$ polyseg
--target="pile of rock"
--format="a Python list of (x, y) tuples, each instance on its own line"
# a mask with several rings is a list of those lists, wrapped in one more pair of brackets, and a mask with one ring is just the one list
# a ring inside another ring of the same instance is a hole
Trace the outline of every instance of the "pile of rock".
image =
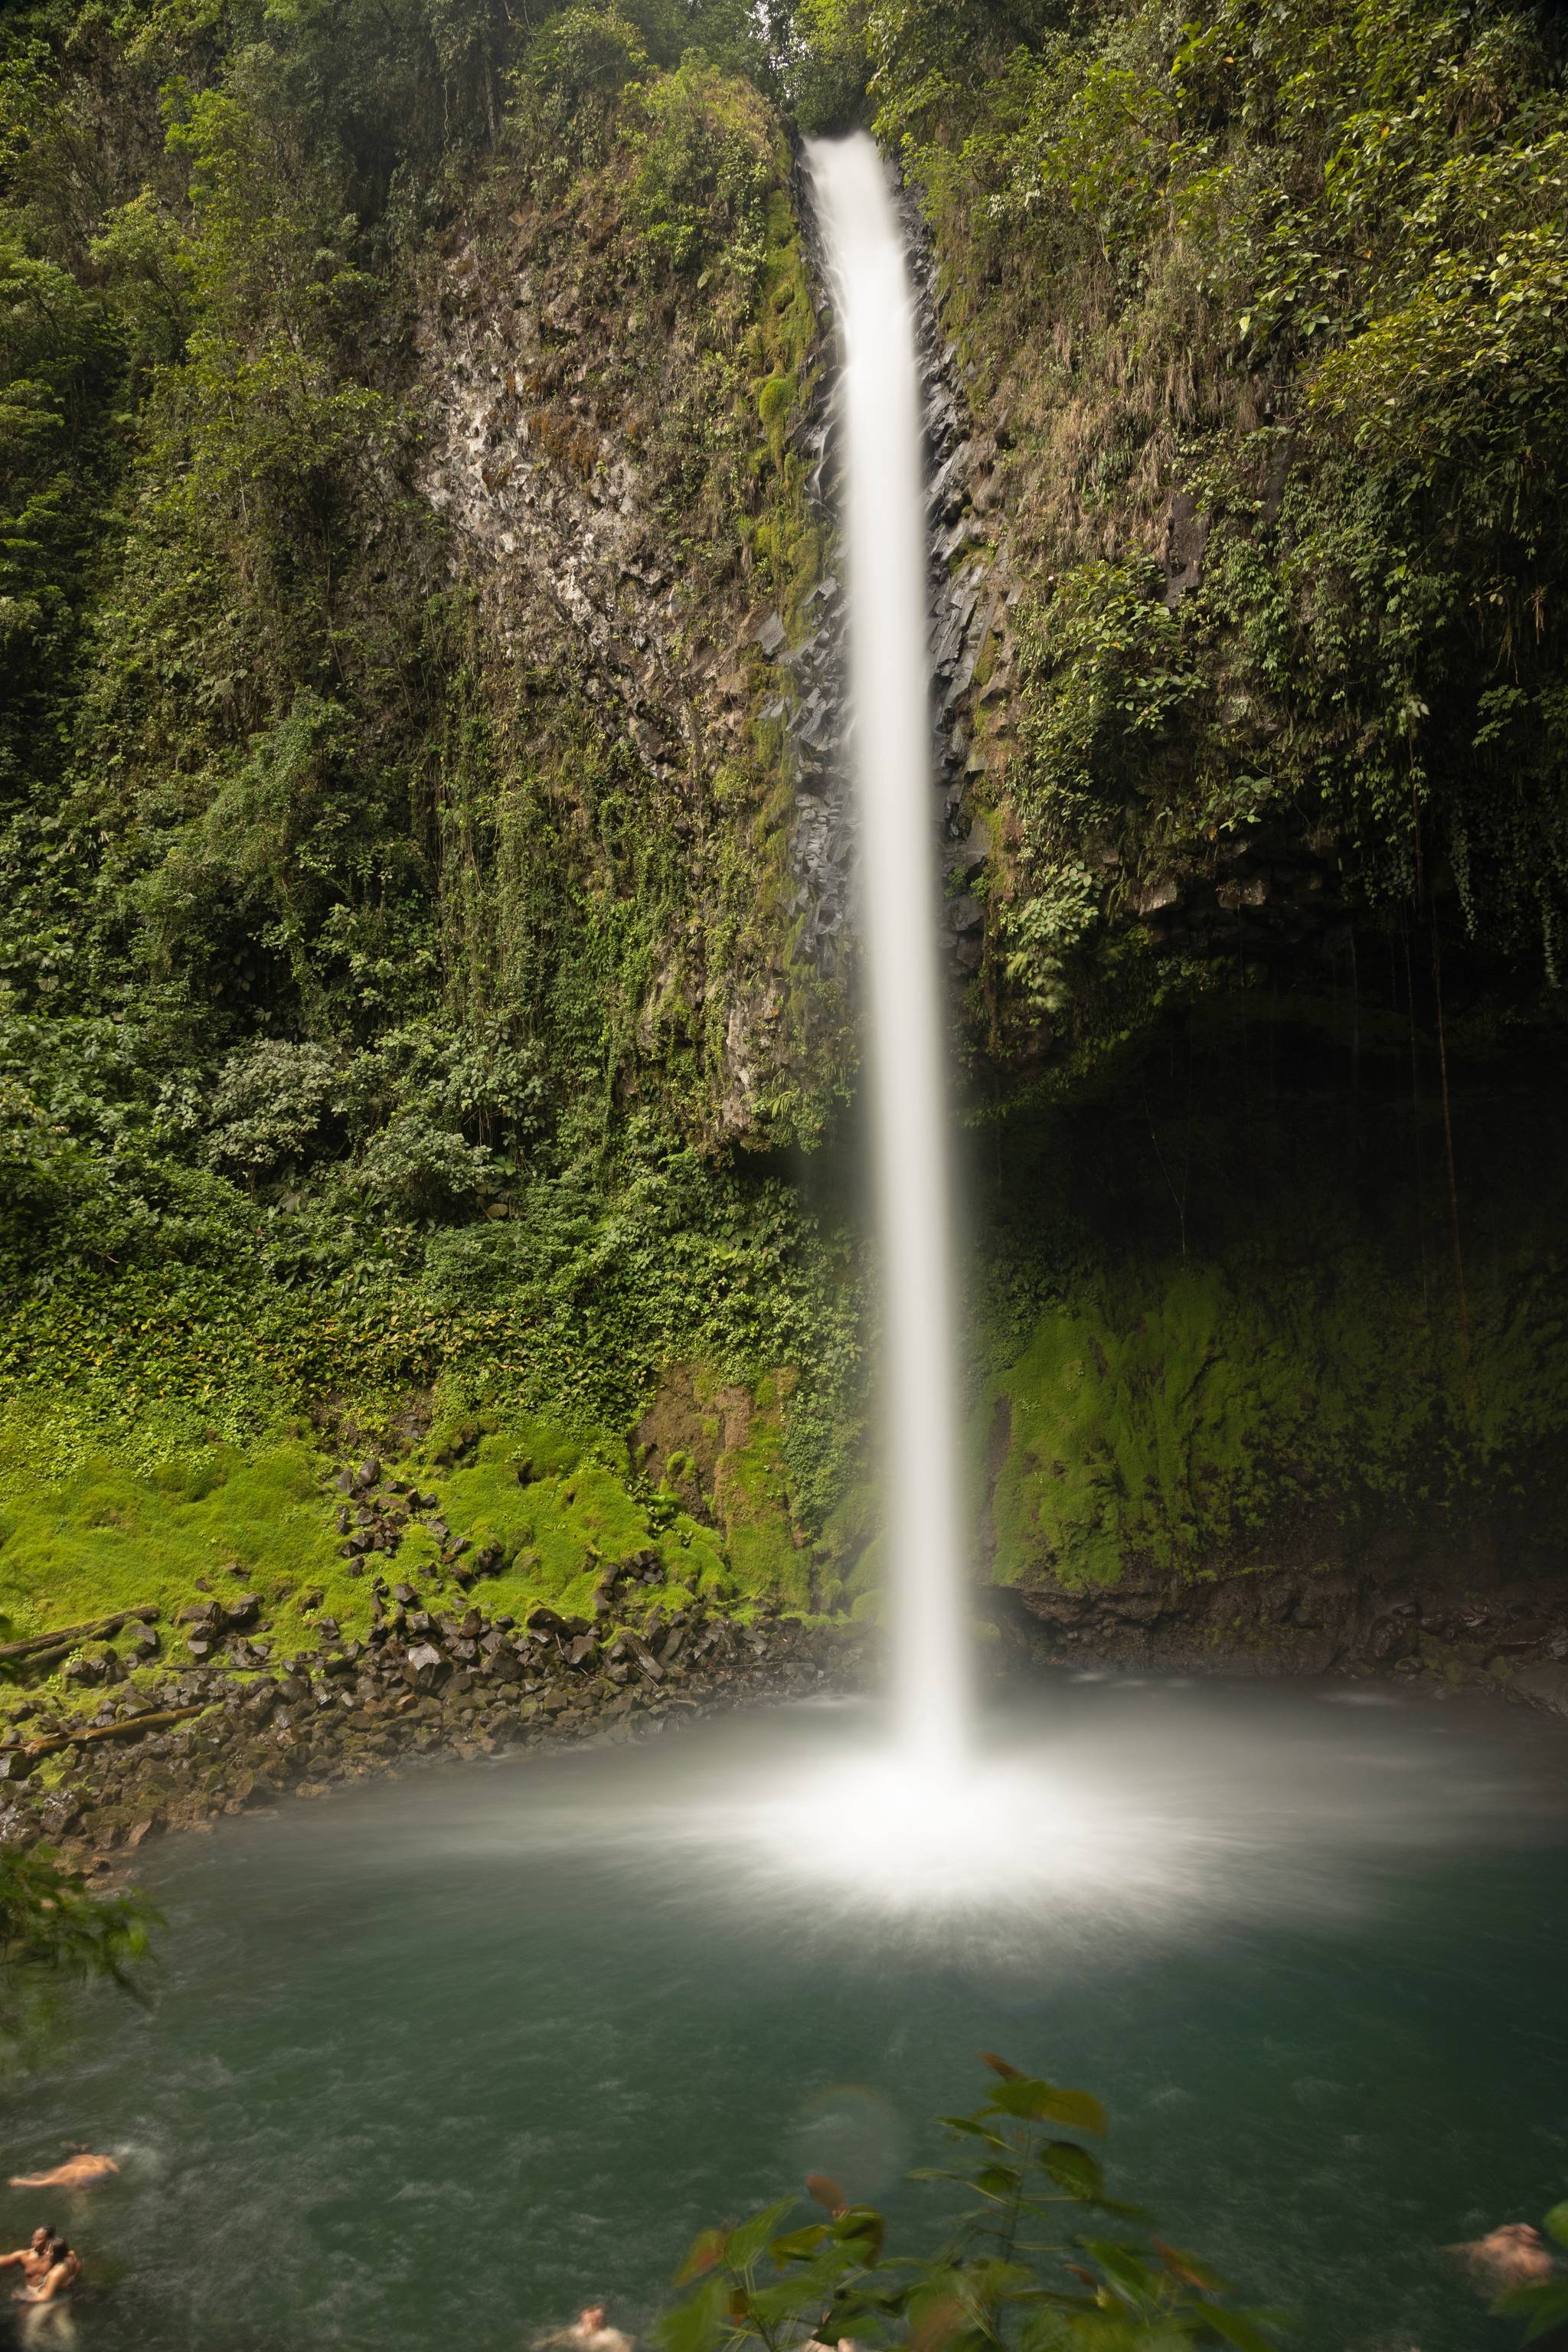
[[(660, 1728), (668, 1713), (860, 1678), (865, 1657), (859, 1629), (825, 1629), (769, 1616), (743, 1625), (695, 1606), (631, 1625), (602, 1612), (591, 1620), (537, 1606), (521, 1624), (507, 1615), (432, 1611), (406, 1581), (389, 1591), (365, 1639), (345, 1637), (331, 1616), (318, 1617), (313, 1645), (279, 1661), (250, 1632), (255, 1595), (226, 1605), (206, 1601), (182, 1613), (205, 1652), (152, 1693), (107, 1692), (96, 1727), (109, 1735), (100, 1745), (79, 1747), (66, 1783), (51, 1792), (8, 1785), (0, 1815), (0, 1839), (23, 1843), (42, 1837), (100, 1864), (162, 1827), (186, 1826), (296, 1793), (310, 1796), (421, 1755), (483, 1756), (551, 1738), (632, 1738)], [(621, 1563), (609, 1589), (645, 1572), (634, 1559)]]
[(332, 1484), (342, 1498), (334, 1516), (342, 1554), (352, 1576), (361, 1576), (374, 1556), (395, 1557), (411, 1526), (422, 1525), (438, 1545), (439, 1569), (466, 1589), (481, 1575), (499, 1572), (507, 1561), (499, 1543), (475, 1549), (468, 1538), (455, 1537), (442, 1512), (437, 1493), (421, 1491), (410, 1482), (398, 1476), (383, 1477), (382, 1465), (374, 1455), (354, 1468), (339, 1471)]
[(1012, 1595), (992, 1595), (1003, 1639), (1040, 1662), (1110, 1662), (1161, 1670), (1390, 1676), (1436, 1690), (1485, 1689), (1568, 1715), (1568, 1601), (1560, 1578), (1499, 1580), (1486, 1589), (1431, 1590), (1434, 1563), (1397, 1556), (1308, 1570), (1271, 1568), (1215, 1576), (1201, 1583), (1168, 1575), (1130, 1575), (1113, 1588), (1067, 1589), (1041, 1580)]

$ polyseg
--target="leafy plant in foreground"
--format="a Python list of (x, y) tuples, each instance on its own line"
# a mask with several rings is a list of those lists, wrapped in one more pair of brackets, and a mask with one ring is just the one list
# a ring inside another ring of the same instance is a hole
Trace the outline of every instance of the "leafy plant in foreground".
[[(1523, 2317), (1527, 2323), (1522, 2341), (1526, 2346), (1568, 2324), (1568, 2276), (1560, 2268), (1556, 2275), (1508, 2288), (1490, 2306), (1494, 2315)], [(1568, 2252), (1568, 2200), (1557, 2204), (1543, 2217), (1542, 2231), (1557, 2246)]]
[(13, 2053), (47, 2018), (52, 1990), (64, 1981), (108, 1978), (127, 1992), (137, 1993), (129, 1969), (146, 1953), (152, 1929), (161, 1923), (159, 1913), (135, 1891), (107, 1896), (93, 1895), (81, 1874), (63, 1867), (47, 1847), (25, 1851), (0, 1848), (0, 2051)]
[(1128, 2346), (1231, 2345), (1242, 2352), (1266, 2352), (1265, 2316), (1225, 2305), (1226, 2282), (1197, 2257), (1145, 2233), (1141, 2210), (1107, 2196), (1100, 2161), (1079, 2136), (1102, 2137), (1106, 2117), (1093, 2096), (1023, 2073), (997, 2056), (984, 2056), (998, 2082), (973, 2114), (942, 2119), (971, 2159), (963, 2168), (919, 2172), (914, 2178), (954, 2181), (973, 2200), (953, 2222), (948, 2241), (931, 2255), (887, 2257), (885, 2217), (872, 2207), (849, 2203), (833, 2180), (812, 2175), (805, 2185), (828, 2219), (784, 2229), (794, 2200), (775, 2204), (736, 2227), (705, 2231), (692, 2245), (676, 2284), (694, 2290), (661, 2323), (663, 2352), (729, 2352), (754, 2341), (775, 2352), (799, 2342), (803, 2328), (830, 2343), (847, 2336), (872, 2349), (900, 2341), (927, 2352), (978, 2352), (988, 2346), (1046, 2352), (1063, 2346), (1116, 2352)]

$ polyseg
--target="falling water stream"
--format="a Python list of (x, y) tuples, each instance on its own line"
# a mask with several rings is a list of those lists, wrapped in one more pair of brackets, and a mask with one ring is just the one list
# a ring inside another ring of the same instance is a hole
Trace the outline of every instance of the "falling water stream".
[(930, 631), (921, 386), (904, 236), (881, 154), (864, 132), (840, 141), (807, 142), (808, 163), (837, 307), (844, 549), (848, 596), (847, 668), (849, 735), (859, 810), (863, 950), (884, 1309), (886, 1539), (891, 1569), (893, 1701), (904, 1768), (939, 1782), (963, 1753), (967, 1716), (952, 1286), (945, 1054), (938, 946), (934, 808), (931, 763)]
[(624, 2325), (645, 2329), (694, 2230), (785, 2193), (810, 2166), (889, 2203), (899, 2241), (934, 2229), (932, 2198), (900, 2177), (934, 2154), (929, 2117), (975, 2097), (977, 2049), (1093, 2086), (1111, 2107), (1115, 2186), (1149, 2199), (1172, 2235), (1221, 2262), (1247, 2295), (1301, 2309), (1298, 2352), (1470, 2352), (1479, 2314), (1436, 2257), (1441, 2242), (1546, 2208), (1568, 2184), (1568, 2078), (1558, 2020), (1568, 1918), (1563, 1727), (1490, 1708), (1342, 1686), (1238, 1689), (1055, 1675), (979, 1717), (967, 1675), (929, 717), (926, 557), (912, 294), (892, 191), (874, 146), (860, 136), (809, 151), (838, 309), (851, 735), (859, 791), (864, 938), (885, 1304), (894, 1736), (879, 1706), (828, 1697), (664, 1731), (651, 1745), (545, 1748), (237, 1822), (150, 1853), (147, 1878), (170, 1916), (165, 1958), (145, 2010), (99, 1991), (48, 2067), (0, 2091), (5, 2166), (47, 2163), (80, 2139), (119, 2155), (120, 2181), (90, 2199), (0, 2189), (8, 2247), (46, 2218), (64, 2224), (87, 2258), (74, 2317), (83, 2352), (510, 2352), (604, 2292)]

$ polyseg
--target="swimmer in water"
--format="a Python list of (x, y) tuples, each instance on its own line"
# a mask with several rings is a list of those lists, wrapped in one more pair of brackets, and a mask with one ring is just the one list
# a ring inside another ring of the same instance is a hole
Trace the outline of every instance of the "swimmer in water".
[(0, 2268), (20, 2266), (25, 2286), (31, 2287), (39, 2284), (47, 2274), (51, 2263), (51, 2248), (57, 2234), (51, 2223), (36, 2228), (28, 2246), (0, 2256)]
[(1557, 2263), (1533, 2225), (1517, 2222), (1501, 2225), (1479, 2241), (1459, 2244), (1447, 2250), (1465, 2259), (1473, 2275), (1483, 2284), (1498, 2292), (1517, 2285), (1538, 2284), (1553, 2276)]
[(606, 2307), (601, 2304), (584, 2307), (573, 2326), (536, 2340), (541, 2347), (552, 2347), (554, 2352), (635, 2352), (635, 2340), (606, 2324)]
[(51, 2169), (34, 2176), (12, 2176), (9, 2182), (10, 2187), (33, 2189), (45, 2188), (79, 2189), (92, 2186), (119, 2174), (119, 2165), (107, 2156), (83, 2150), (66, 2159)]
[(81, 2274), (80, 2260), (64, 2238), (53, 2237), (48, 2249), (48, 2268), (36, 2284), (18, 2291), (15, 2299), (20, 2310), (24, 2340), (29, 2344), (46, 2342), (71, 2345), (76, 2340), (68, 2314), (68, 2299)]

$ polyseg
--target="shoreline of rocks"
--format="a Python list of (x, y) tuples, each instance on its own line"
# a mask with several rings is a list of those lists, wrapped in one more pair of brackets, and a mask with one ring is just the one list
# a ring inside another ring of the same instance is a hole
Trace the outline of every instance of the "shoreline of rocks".
[[(506, 1614), (433, 1610), (400, 1582), (363, 1639), (344, 1635), (332, 1617), (317, 1619), (315, 1645), (277, 1664), (247, 1630), (256, 1612), (255, 1595), (186, 1610), (193, 1662), (173, 1669), (154, 1695), (124, 1686), (107, 1692), (97, 1718), (66, 1732), (49, 1731), (1, 1748), (0, 1842), (51, 1844), (79, 1869), (111, 1870), (154, 1835), (270, 1806), (289, 1794), (310, 1799), (427, 1757), (473, 1758), (585, 1738), (633, 1739), (670, 1717), (762, 1697), (788, 1697), (863, 1678), (868, 1636), (864, 1627), (830, 1628), (761, 1612), (748, 1622), (694, 1607), (638, 1630), (533, 1607), (521, 1624)], [(76, 1750), (67, 1775), (53, 1788), (32, 1782), (31, 1766), (65, 1748)]]
[[(655, 1553), (607, 1567), (586, 1618), (535, 1603), (522, 1619), (485, 1612), (467, 1588), (451, 1605), (375, 1574), (368, 1631), (347, 1635), (331, 1613), (314, 1617), (311, 1645), (276, 1658), (256, 1593), (200, 1600), (178, 1612), (184, 1654), (153, 1689), (130, 1681), (128, 1660), (157, 1671), (164, 1643), (153, 1608), (121, 1611), (125, 1656), (77, 1664), (107, 1679), (96, 1717), (64, 1720), (46, 1698), (21, 1709), (0, 1752), (0, 1844), (47, 1843), (89, 1874), (119, 1871), (149, 1838), (402, 1770), (420, 1759), (470, 1759), (581, 1739), (631, 1740), (661, 1730), (668, 1719), (831, 1688), (862, 1690), (872, 1676), (879, 1634), (867, 1623), (801, 1620), (766, 1603), (740, 1619), (699, 1602), (670, 1612), (658, 1605)], [(1482, 1670), (1465, 1655), (1474, 1643), (1536, 1647), (1541, 1620), (1496, 1626), (1483, 1608), (1442, 1632), (1473, 1636), (1453, 1654), (1415, 1640), (1304, 1643), (1300, 1631), (1262, 1649), (1225, 1643), (1152, 1594), (1068, 1595), (1047, 1615), (1024, 1596), (994, 1594), (994, 1670), (1026, 1677), (1042, 1668), (1126, 1667), (1383, 1680), (1410, 1691), (1482, 1686), (1539, 1707), (1568, 1713), (1568, 1669), (1555, 1664)], [(58, 1634), (15, 1645), (49, 1654)]]

